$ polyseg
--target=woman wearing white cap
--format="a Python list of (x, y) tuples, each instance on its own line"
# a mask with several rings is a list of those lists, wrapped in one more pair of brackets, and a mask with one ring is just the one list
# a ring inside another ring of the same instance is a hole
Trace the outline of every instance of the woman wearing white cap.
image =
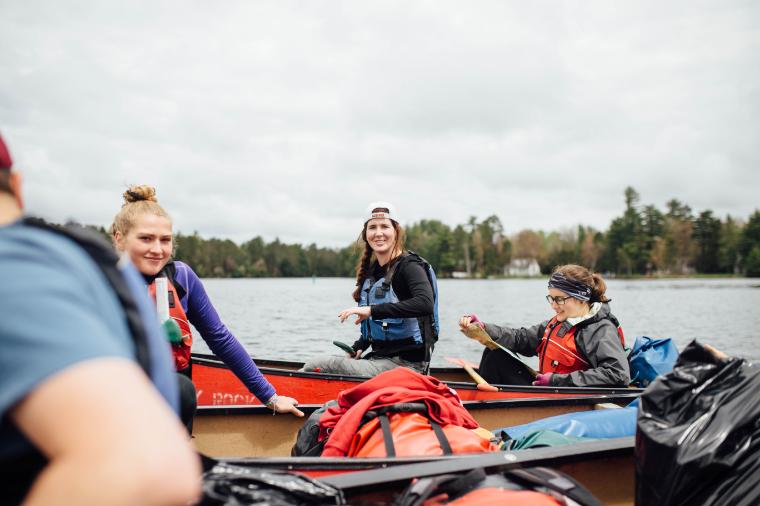
[[(427, 262), (415, 253), (404, 250), (404, 232), (397, 219), (393, 205), (378, 201), (369, 206), (359, 241), (364, 243), (364, 252), (357, 265), (356, 288), (352, 295), (358, 306), (342, 310), (338, 316), (342, 323), (353, 314), (357, 316), (355, 323), (361, 325), (361, 336), (352, 346), (353, 351), (344, 357), (320, 357), (307, 362), (303, 370), (329, 373), (371, 376), (403, 365), (419, 372), (426, 372), (438, 331), (437, 304), (437, 285), (434, 272)], [(363, 355), (371, 346), (372, 352)]]

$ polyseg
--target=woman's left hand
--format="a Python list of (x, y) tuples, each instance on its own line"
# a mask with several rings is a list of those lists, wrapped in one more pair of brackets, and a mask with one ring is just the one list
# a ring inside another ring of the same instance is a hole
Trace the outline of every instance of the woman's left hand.
[(273, 408), (275, 412), (280, 413), (291, 413), (296, 416), (303, 417), (304, 413), (296, 407), (298, 405), (298, 401), (293, 398), (285, 396), (277, 396), (275, 403)]
[(554, 373), (545, 373), (537, 375), (535, 381), (532, 382), (532, 385), (537, 386), (551, 386), (551, 379)]
[(350, 315), (357, 315), (357, 318), (354, 323), (358, 325), (363, 321), (371, 316), (371, 308), (368, 306), (363, 306), (361, 307), (355, 307), (344, 310), (339, 313), (339, 318), (342, 324)]

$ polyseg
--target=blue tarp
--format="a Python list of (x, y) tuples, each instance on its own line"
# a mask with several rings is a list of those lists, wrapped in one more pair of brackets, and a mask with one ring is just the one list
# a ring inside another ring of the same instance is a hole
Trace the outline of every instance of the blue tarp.
[(571, 413), (542, 419), (526, 424), (499, 429), (493, 432), (499, 437), (503, 431), (510, 439), (518, 439), (532, 432), (544, 430), (552, 431), (569, 436), (602, 439), (623, 437), (636, 435), (636, 418), (639, 404), (635, 402), (627, 407)]

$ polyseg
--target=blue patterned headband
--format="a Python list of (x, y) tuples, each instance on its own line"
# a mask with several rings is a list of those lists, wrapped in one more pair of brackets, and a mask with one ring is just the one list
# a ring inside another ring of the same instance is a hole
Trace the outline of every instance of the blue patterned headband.
[(582, 301), (589, 301), (591, 297), (592, 289), (586, 284), (573, 280), (569, 279), (559, 272), (552, 274), (548, 283), (548, 287), (557, 289), (562, 291), (573, 297)]

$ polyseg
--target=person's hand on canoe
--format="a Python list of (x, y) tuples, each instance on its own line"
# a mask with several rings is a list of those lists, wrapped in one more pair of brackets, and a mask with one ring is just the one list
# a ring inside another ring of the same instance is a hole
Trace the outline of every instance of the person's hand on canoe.
[(356, 315), (357, 317), (354, 323), (358, 325), (359, 324), (371, 316), (371, 308), (368, 306), (363, 306), (359, 307), (355, 307), (343, 310), (338, 315), (342, 324), (350, 315)]
[(291, 413), (298, 417), (304, 417), (304, 413), (296, 407), (298, 405), (298, 401), (295, 399), (287, 396), (277, 395), (274, 400), (274, 401), (270, 407), (269, 403), (267, 406), (274, 410), (277, 413)]

